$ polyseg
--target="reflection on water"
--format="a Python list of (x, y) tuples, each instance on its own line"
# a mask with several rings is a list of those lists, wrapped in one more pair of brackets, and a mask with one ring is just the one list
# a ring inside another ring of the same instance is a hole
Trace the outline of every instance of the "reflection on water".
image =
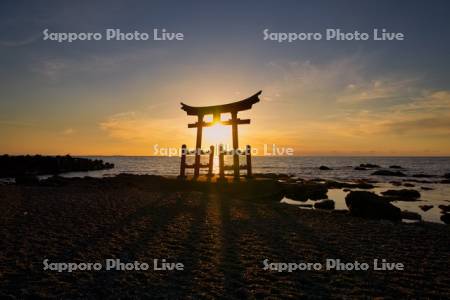
[[(402, 210), (419, 213), (422, 217), (423, 221), (443, 223), (440, 219), (441, 211), (438, 207), (440, 204), (447, 205), (449, 204), (445, 197), (440, 196), (444, 190), (450, 193), (450, 187), (444, 187), (438, 188), (439, 184), (429, 184), (426, 186), (430, 187), (434, 186), (435, 189), (425, 191), (419, 190), (421, 194), (419, 201), (393, 201), (392, 204), (398, 207)], [(348, 210), (347, 206), (345, 202), (345, 198), (348, 193), (342, 189), (329, 189), (327, 194), (328, 198), (335, 201), (335, 209), (339, 210), (343, 209)], [(399, 189), (388, 183), (382, 183), (370, 191), (381, 195), (381, 192), (390, 189)], [(297, 205), (310, 204), (314, 205), (315, 201), (310, 200), (306, 201), (297, 201), (286, 198), (282, 198), (281, 202), (293, 205)], [(433, 208), (425, 212), (418, 205), (425, 205), (433, 205)], [(306, 207), (302, 207), (303, 210)]]

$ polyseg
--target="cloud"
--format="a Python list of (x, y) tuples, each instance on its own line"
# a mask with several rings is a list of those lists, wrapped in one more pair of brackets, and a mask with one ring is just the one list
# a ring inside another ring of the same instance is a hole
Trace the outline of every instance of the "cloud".
[(180, 123), (175, 120), (167, 118), (163, 120), (159, 119), (154, 120), (151, 113), (139, 112), (132, 111), (130, 112), (118, 113), (107, 118), (107, 119), (99, 123), (100, 128), (108, 133), (109, 136), (115, 139), (127, 141), (141, 142), (168, 143), (172, 143), (181, 137), (179, 127)]
[(112, 116), (108, 117), (108, 119), (100, 123), (100, 128), (108, 132), (109, 135), (114, 138), (126, 140), (135, 139), (145, 139), (145, 132), (149, 131), (151, 132), (153, 131), (150, 124), (145, 120), (137, 118), (137, 112), (126, 112), (124, 113), (119, 113)]
[[(283, 122), (273, 128), (284, 134), (282, 140), (299, 149), (298, 153), (305, 151), (312, 153), (327, 150), (329, 154), (335, 151), (342, 153), (351, 153), (356, 150), (365, 153), (398, 153), (420, 155), (433, 153), (441, 155), (448, 154), (450, 143), (450, 90), (440, 90), (425, 88), (421, 78), (413, 74), (395, 74), (385, 73), (381, 75), (372, 72), (368, 65), (357, 59), (345, 59), (328, 64), (314, 64), (310, 62), (272, 63), (268, 66), (273, 69), (276, 75), (264, 90), (270, 97), (269, 105), (275, 109), (280, 109), (276, 116), (283, 114)], [(274, 109), (266, 112), (268, 120), (274, 114)]]
[(337, 97), (337, 103), (353, 104), (371, 101), (376, 101), (405, 99), (407, 97), (412, 96), (416, 92), (414, 86), (416, 79), (398, 80), (392, 79), (377, 79), (367, 82), (355, 83), (351, 83), (346, 86)]
[(28, 45), (33, 43), (39, 40), (43, 36), (41, 35), (43, 34), (39, 33), (19, 40), (0, 40), (0, 46), (3, 47), (16, 47)]
[(71, 70), (72, 62), (62, 59), (51, 59), (49, 60), (44, 60), (40, 62), (38, 66), (33, 66), (32, 71), (33, 71), (40, 74), (38, 75), (42, 75), (46, 78), (52, 81), (54, 81), (61, 77), (61, 75), (69, 70)]
[(34, 127), (37, 125), (29, 122), (16, 121), (6, 120), (0, 120), (0, 125), (10, 127)]
[(389, 131), (399, 134), (406, 134), (410, 133), (419, 134), (442, 135), (446, 135), (450, 137), (450, 114), (446, 117), (432, 117), (416, 119), (400, 121), (396, 121), (391, 123), (387, 126)]
[(439, 135), (450, 136), (450, 91), (444, 90), (427, 93), (423, 96), (416, 99), (409, 103), (402, 105), (394, 106), (391, 113), (391, 119), (387, 126), (387, 131), (399, 134), (418, 134)]
[(345, 115), (337, 116), (330, 122), (331, 127), (335, 128), (335, 132), (345, 132), (345, 134), (352, 136), (388, 136), (413, 136), (417, 137), (430, 136), (450, 136), (450, 91), (443, 90), (424, 93), (422, 96), (418, 96), (407, 103), (390, 106), (382, 110), (368, 110), (348, 111)]
[(267, 64), (267, 73), (272, 75), (269, 83), (264, 88), (264, 96), (272, 101), (289, 101), (294, 102), (300, 99), (309, 99), (312, 101), (319, 99), (323, 101), (335, 98), (336, 91), (342, 90), (360, 77), (362, 65), (357, 63), (354, 59), (342, 59), (331, 63), (322, 65), (314, 64), (309, 61), (299, 62), (295, 61), (287, 62), (271, 62)]
[(63, 135), (71, 135), (76, 132), (73, 128), (66, 128), (68, 129), (64, 129), (62, 132)]
[(271, 62), (267, 64), (268, 74), (275, 74), (264, 88), (265, 96), (269, 101), (312, 102), (326, 103), (332, 106), (362, 104), (370, 102), (391, 101), (406, 101), (411, 97), (416, 97), (419, 91), (417, 84), (420, 80), (416, 76), (393, 74), (384, 74), (380, 76), (371, 75), (371, 70), (366, 61), (358, 57), (343, 58), (326, 64), (315, 64), (309, 61), (299, 62)]
[(75, 76), (80, 77), (100, 74), (105, 76), (118, 71), (123, 72), (126, 67), (132, 70), (136, 66), (150, 63), (156, 61), (166, 54), (165, 50), (155, 49), (139, 49), (141, 50), (127, 51), (119, 53), (97, 55), (93, 54), (84, 56), (79, 58), (69, 57), (39, 57), (30, 67), (31, 71), (51, 81), (62, 81), (69, 76)]

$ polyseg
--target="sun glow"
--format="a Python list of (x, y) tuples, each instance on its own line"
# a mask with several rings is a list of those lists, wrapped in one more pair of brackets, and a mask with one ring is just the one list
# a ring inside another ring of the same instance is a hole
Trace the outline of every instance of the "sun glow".
[(231, 143), (231, 127), (222, 125), (219, 123), (217, 123), (213, 125), (214, 126), (204, 128), (204, 144), (203, 142), (204, 147), (208, 147), (208, 149), (210, 145), (214, 145), (215, 147), (220, 144), (222, 144), (226, 145)]

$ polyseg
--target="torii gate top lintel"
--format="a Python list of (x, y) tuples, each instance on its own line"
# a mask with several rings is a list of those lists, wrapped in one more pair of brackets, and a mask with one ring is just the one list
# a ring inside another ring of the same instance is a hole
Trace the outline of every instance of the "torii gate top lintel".
[(239, 111), (248, 110), (252, 108), (252, 105), (260, 101), (259, 96), (262, 92), (260, 91), (255, 94), (245, 99), (235, 102), (219, 105), (199, 107), (190, 106), (181, 102), (181, 109), (186, 111), (187, 115), (204, 115), (226, 113), (238, 112)]

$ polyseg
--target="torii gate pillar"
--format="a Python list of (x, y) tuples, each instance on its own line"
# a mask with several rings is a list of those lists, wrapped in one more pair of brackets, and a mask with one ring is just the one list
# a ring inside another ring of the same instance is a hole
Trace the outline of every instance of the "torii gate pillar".
[(198, 115), (198, 120), (197, 124), (198, 124), (197, 128), (196, 145), (195, 153), (194, 176), (198, 177), (200, 173), (200, 161), (201, 149), (202, 139), (203, 119), (203, 115)]
[(233, 169), (234, 177), (239, 177), (239, 171), (240, 165), (238, 151), (239, 147), (238, 142), (238, 124), (237, 111), (233, 112), (232, 111), (232, 116), (231, 120), (232, 124), (232, 133), (233, 153)]

